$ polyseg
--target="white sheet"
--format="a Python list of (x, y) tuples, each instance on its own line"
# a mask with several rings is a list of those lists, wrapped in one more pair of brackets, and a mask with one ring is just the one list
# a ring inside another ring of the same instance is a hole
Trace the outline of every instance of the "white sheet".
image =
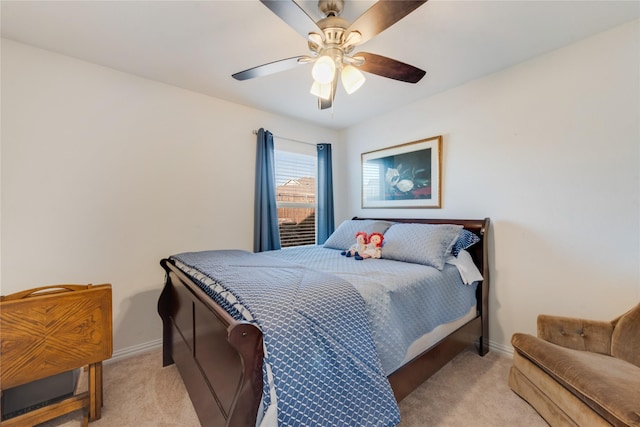
[(468, 285), (473, 284), (474, 282), (483, 280), (482, 274), (476, 266), (473, 261), (470, 254), (465, 250), (460, 250), (458, 256), (459, 257), (450, 256), (446, 259), (446, 263), (456, 266), (464, 283)]

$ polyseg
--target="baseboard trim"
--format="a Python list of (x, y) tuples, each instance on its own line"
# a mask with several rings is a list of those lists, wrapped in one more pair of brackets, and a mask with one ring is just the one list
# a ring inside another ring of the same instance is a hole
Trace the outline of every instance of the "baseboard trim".
[(153, 350), (160, 349), (162, 345), (162, 338), (155, 340), (151, 341), (137, 345), (128, 347), (115, 351), (110, 359), (104, 361), (104, 364), (112, 363), (126, 359), (133, 356), (148, 352)]
[(513, 356), (513, 347), (509, 345), (505, 345), (494, 341), (489, 340), (489, 346), (491, 351), (494, 351), (508, 357), (512, 358)]

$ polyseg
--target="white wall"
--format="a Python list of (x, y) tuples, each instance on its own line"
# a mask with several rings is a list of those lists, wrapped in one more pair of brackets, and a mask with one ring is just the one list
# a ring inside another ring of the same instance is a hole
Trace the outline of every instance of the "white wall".
[[(491, 257), (491, 343), (509, 352), (509, 339), (514, 331), (535, 332), (535, 318), (540, 312), (610, 319), (640, 302), (640, 53), (639, 20), (482, 79), (470, 83), (353, 127), (343, 132), (349, 172), (343, 179), (349, 190), (337, 214), (339, 221), (353, 215), (470, 218), (491, 217), (490, 249)], [(373, 210), (360, 208), (360, 153), (435, 135), (444, 135), (443, 209), (434, 210)]]
[[(263, 126), (282, 136), (312, 142), (338, 142), (334, 147), (334, 179), (337, 222), (355, 215), (368, 216), (491, 217), (491, 341), (494, 346), (508, 350), (513, 331), (535, 332), (535, 315), (545, 312), (609, 319), (640, 300), (640, 88), (639, 25), (637, 21), (338, 133), (4, 40), (2, 46), (1, 210), (1, 294), (47, 284), (112, 282), (114, 289), (114, 344), (117, 351), (160, 339), (160, 324), (155, 305), (164, 279), (158, 260), (178, 251), (231, 247), (252, 248), (255, 137), (250, 131)], [(434, 210), (364, 210), (360, 208), (360, 153), (440, 134), (444, 136), (444, 180), (443, 208)]]
[(2, 239), (1, 290), (2, 295), (39, 286), (61, 283), (109, 283), (113, 284), (114, 347), (116, 351), (149, 343), (161, 337), (161, 324), (155, 308), (164, 278), (159, 259), (181, 251), (222, 248), (252, 249), (255, 140), (252, 130), (263, 127), (278, 135), (314, 143), (335, 141), (335, 132), (148, 80), (3, 39), (2, 43), (1, 224)]

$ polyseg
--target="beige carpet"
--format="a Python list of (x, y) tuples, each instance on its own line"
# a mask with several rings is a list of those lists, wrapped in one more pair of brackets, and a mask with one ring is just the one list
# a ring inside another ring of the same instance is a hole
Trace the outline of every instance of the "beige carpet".
[[(511, 359), (493, 352), (482, 358), (470, 350), (462, 353), (400, 403), (401, 420), (400, 427), (434, 426), (443, 427), (472, 426), (476, 427), (547, 426), (543, 419), (525, 402), (512, 392), (507, 385), (507, 377)], [(104, 405), (101, 419), (89, 424), (90, 427), (200, 427), (199, 423), (180, 377), (175, 366), (161, 368), (161, 352), (158, 350), (104, 365)], [(81, 412), (75, 412), (40, 425), (48, 427), (76, 427), (81, 425)]]

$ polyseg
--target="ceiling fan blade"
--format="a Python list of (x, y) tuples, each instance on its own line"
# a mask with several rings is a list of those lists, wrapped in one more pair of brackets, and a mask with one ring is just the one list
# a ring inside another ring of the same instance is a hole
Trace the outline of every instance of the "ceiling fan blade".
[(317, 25), (315, 21), (293, 0), (260, 0), (264, 5), (306, 39), (311, 32), (323, 34), (322, 30)]
[(363, 57), (365, 61), (358, 68), (362, 71), (405, 82), (412, 83), (418, 83), (427, 72), (410, 65), (387, 57), (365, 52), (358, 52), (356, 57)]
[(234, 74), (231, 76), (237, 80), (245, 80), (258, 77), (262, 77), (268, 75), (287, 70), (303, 63), (298, 60), (306, 56), (298, 56), (294, 57), (276, 61), (258, 66)]
[(333, 102), (331, 98), (327, 99), (324, 99), (320, 97), (318, 97), (318, 108), (321, 110), (331, 108)]
[(362, 36), (360, 44), (364, 43), (391, 26), (428, 1), (426, 0), (379, 0), (352, 23), (347, 30), (347, 34), (352, 31), (359, 31)]
[(336, 70), (332, 83), (332, 88), (331, 95), (328, 99), (324, 99), (318, 96), (318, 108), (321, 110), (327, 109), (332, 107), (333, 101), (335, 98), (336, 91), (339, 78), (338, 70)]

